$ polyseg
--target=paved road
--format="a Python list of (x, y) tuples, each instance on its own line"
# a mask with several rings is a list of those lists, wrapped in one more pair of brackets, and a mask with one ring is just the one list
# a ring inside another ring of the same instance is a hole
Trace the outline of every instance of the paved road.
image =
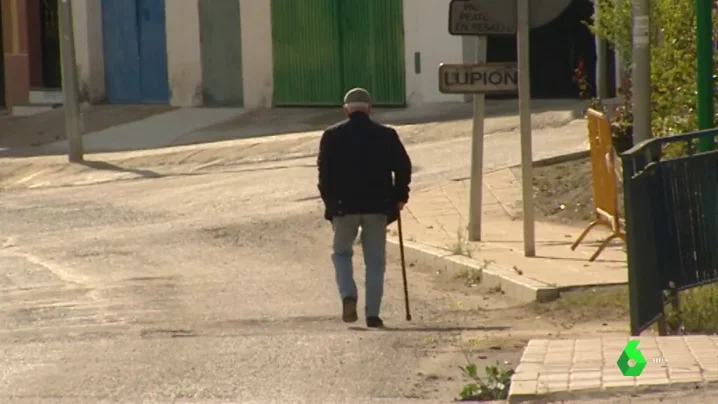
[(445, 313), (450, 298), (432, 290), (418, 275), (411, 279), (417, 320), (409, 330), (403, 321), (398, 267), (390, 266), (384, 317), (397, 330), (387, 332), (353, 331), (337, 321), (338, 309), (328, 255), (329, 225), (321, 220), (313, 184), (315, 170), (303, 167), (281, 169), (171, 177), (73, 187), (5, 192), (2, 199), (0, 267), (0, 287), (4, 298), (0, 304), (0, 400), (16, 397), (60, 397), (75, 402), (102, 398), (132, 400), (219, 399), (326, 402), (412, 395), (414, 373), (421, 359), (425, 357), (425, 335), (453, 335), (461, 317)]
[[(481, 319), (455, 306), (477, 307), (482, 296), (438, 291), (429, 276), (415, 272), (410, 276), (415, 322), (404, 323), (399, 268), (389, 266), (384, 314), (390, 331), (351, 330), (337, 320), (339, 310), (329, 259), (329, 225), (322, 220), (315, 187), (316, 171), (311, 157), (253, 164), (234, 164), (229, 157), (238, 151), (226, 148), (198, 159), (170, 165), (161, 157), (139, 169), (51, 167), (24, 183), (43, 187), (3, 191), (0, 233), (0, 401), (16, 398), (57, 398), (72, 402), (93, 402), (99, 399), (124, 400), (210, 400), (306, 402), (358, 402), (371, 398), (403, 398), (450, 399), (463, 382), (456, 380), (445, 390), (423, 391), (421, 370), (439, 354), (456, 353), (447, 366), (453, 373), (463, 357), (455, 343), (462, 329), (482, 329), (487, 337), (504, 335), (500, 327), (511, 324), (490, 324), (498, 328), (482, 328)], [(417, 166), (416, 185), (420, 187), (468, 174), (468, 138), (409, 146)], [(585, 134), (580, 123), (565, 128), (536, 131), (536, 154), (543, 157), (582, 145)], [(517, 134), (498, 133), (487, 138), (487, 168), (516, 164)], [(428, 349), (427, 339), (444, 341)], [(268, 151), (279, 155), (287, 150)]]

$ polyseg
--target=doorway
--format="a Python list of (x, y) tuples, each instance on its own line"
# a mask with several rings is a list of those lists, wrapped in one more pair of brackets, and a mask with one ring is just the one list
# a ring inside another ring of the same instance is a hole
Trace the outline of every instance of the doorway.
[(117, 104), (140, 103), (154, 103), (163, 104), (168, 103), (170, 97), (167, 62), (166, 34), (165, 0), (101, 0), (102, 16), (103, 44), (105, 67), (105, 75), (106, 97), (108, 102)]
[(41, 24), (42, 75), (44, 88), (53, 89), (58, 89), (62, 87), (61, 66), (60, 62), (61, 58), (60, 52), (58, 0), (42, 0), (40, 4)]
[(344, 93), (354, 87), (366, 88), (372, 95), (374, 104), (378, 106), (404, 106), (406, 102), (404, 49), (403, 0), (375, 0), (353, 1), (321, 0), (271, 0), (273, 67), (273, 105), (278, 107), (293, 106), (330, 106), (341, 105)]
[(4, 109), (6, 107), (5, 98), (5, 92), (4, 57), (4, 40), (3, 35), (2, 12), (3, 14), (2, 6), (2, 2), (0, 2), (0, 56), (2, 59), (0, 62), (0, 109)]
[[(531, 94), (534, 99), (579, 98), (578, 86), (573, 81), (574, 70), (582, 59), (592, 93), (595, 89), (596, 45), (594, 36), (584, 23), (593, 17), (593, 4), (591, 0), (574, 0), (560, 16), (545, 26), (530, 31)], [(517, 62), (516, 36), (490, 36), (488, 40), (487, 55), (487, 62)], [(613, 76), (609, 73), (609, 88), (613, 88)]]

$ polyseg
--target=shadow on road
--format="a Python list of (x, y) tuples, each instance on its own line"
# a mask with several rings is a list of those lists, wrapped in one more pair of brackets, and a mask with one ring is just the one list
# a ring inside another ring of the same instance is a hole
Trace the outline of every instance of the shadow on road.
[[(394, 327), (386, 326), (381, 329), (376, 329), (376, 331), (401, 332), (452, 332), (475, 331), (502, 331), (510, 329), (512, 327), (502, 326), (448, 326), (444, 327), (440, 326), (420, 326)], [(348, 327), (349, 330), (356, 331), (372, 331), (375, 329), (371, 329), (357, 326)]]
[(126, 168), (122, 167), (109, 163), (101, 161), (85, 161), (77, 164), (90, 168), (98, 170), (130, 173), (138, 175), (144, 178), (161, 178), (164, 176), (151, 170), (136, 169)]

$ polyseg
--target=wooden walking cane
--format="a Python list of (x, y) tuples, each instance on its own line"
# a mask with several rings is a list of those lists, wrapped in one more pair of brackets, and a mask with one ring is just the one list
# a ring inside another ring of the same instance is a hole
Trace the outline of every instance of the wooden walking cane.
[(401, 216), (401, 212), (399, 210), (397, 218), (397, 223), (399, 239), (400, 254), (402, 274), (403, 281), (404, 295), (405, 306), (406, 320), (411, 321), (412, 319), (410, 309), (409, 297), (408, 292), (408, 285), (407, 280), (405, 259), (402, 228)]

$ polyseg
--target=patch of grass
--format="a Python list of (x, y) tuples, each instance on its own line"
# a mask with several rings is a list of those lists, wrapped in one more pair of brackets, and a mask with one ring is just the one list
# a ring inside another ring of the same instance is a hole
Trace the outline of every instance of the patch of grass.
[(488, 289), (488, 293), (493, 294), (504, 294), (501, 283), (493, 286)]
[(709, 285), (701, 286), (679, 292), (678, 296), (679, 300), (679, 307), (677, 311), (669, 304), (666, 308), (666, 322), (671, 334), (686, 333), (713, 334), (718, 333), (718, 284), (711, 284)]
[(618, 286), (616, 287), (594, 288), (586, 288), (562, 293), (560, 298), (552, 302), (540, 303), (533, 303), (533, 307), (537, 314), (558, 320), (564, 323), (575, 323), (601, 320), (614, 321), (623, 318), (628, 322), (629, 307), (628, 302), (628, 286)]
[(555, 305), (567, 310), (572, 310), (599, 307), (628, 310), (628, 287), (618, 287), (614, 288), (610, 287), (608, 288), (594, 288), (587, 290), (583, 290), (563, 293), (560, 299), (555, 302)]
[[(628, 322), (629, 311), (628, 290), (627, 286), (580, 290), (562, 293), (561, 297), (555, 301), (546, 303), (534, 303), (534, 309), (541, 315), (548, 315), (568, 321), (595, 320), (603, 319), (610, 320), (617, 320), (624, 316)], [(665, 307), (666, 323), (671, 334), (718, 334), (718, 284), (711, 284), (679, 292), (679, 306), (677, 311), (670, 303)], [(652, 327), (657, 333), (657, 324)]]
[(482, 272), (480, 269), (473, 268), (469, 269), (462, 269), (457, 276), (458, 278), (462, 279), (467, 286), (473, 286), (477, 285), (481, 283), (482, 276)]
[(466, 286), (475, 286), (481, 283), (483, 271), (493, 261), (484, 260), (482, 264), (479, 268), (464, 268), (457, 274), (457, 278), (462, 279)]

